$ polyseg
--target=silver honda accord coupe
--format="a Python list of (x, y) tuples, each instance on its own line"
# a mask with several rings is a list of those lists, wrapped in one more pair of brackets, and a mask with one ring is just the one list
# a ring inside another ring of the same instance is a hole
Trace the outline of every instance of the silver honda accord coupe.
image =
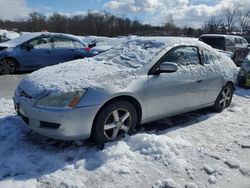
[(44, 68), (30, 74), (19, 83), (14, 95), (14, 102), (17, 113), (29, 128), (36, 132), (49, 137), (65, 140), (75, 140), (91, 138), (97, 143), (102, 143), (119, 139), (126, 134), (131, 134), (139, 125), (183, 113), (211, 106), (214, 111), (220, 112), (230, 105), (234, 91), (234, 85), (237, 75), (237, 68), (229, 58), (202, 42), (189, 38), (167, 37), (139, 37), (127, 41), (95, 57), (72, 61)]

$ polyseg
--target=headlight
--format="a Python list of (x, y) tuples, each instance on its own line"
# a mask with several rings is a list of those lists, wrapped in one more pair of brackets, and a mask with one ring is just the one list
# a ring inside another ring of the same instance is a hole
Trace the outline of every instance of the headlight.
[(34, 105), (36, 106), (44, 107), (61, 108), (74, 108), (79, 102), (81, 98), (86, 92), (87, 90), (85, 89), (81, 91), (78, 91), (61, 94), (53, 95), (48, 95), (48, 96), (41, 99)]

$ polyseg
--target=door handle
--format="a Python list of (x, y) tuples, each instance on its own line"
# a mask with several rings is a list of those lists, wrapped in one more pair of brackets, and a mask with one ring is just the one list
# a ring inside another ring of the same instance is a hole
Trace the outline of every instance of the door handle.
[(195, 81), (199, 83), (200, 83), (204, 81), (201, 79), (199, 80)]

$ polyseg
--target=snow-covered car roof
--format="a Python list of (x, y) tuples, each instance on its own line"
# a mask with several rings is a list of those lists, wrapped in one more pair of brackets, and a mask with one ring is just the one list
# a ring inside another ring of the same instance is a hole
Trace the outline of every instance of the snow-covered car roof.
[(82, 41), (77, 37), (73, 35), (67, 34), (56, 33), (42, 32), (32, 32), (34, 33), (29, 33), (21, 35), (21, 36), (8, 41), (3, 43), (0, 43), (0, 46), (5, 47), (15, 47), (22, 44), (27, 41), (33, 38), (44, 35), (45, 36), (54, 36), (52, 35), (67, 37), (71, 38), (75, 40), (78, 40), (80, 42)]

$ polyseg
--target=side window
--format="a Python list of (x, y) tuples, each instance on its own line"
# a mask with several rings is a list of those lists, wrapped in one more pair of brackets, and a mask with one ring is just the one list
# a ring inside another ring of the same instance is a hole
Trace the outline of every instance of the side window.
[(171, 62), (175, 63), (179, 66), (196, 65), (200, 64), (198, 49), (197, 47), (184, 47), (186, 46), (182, 47), (175, 48), (171, 50), (165, 55), (161, 61), (162, 62)]
[(32, 46), (33, 46), (34, 49), (46, 49), (51, 48), (52, 43), (51, 42), (51, 38), (47, 37), (43, 37), (35, 39), (28, 43)]
[(230, 39), (226, 38), (225, 40), (226, 42), (226, 46), (234, 46), (235, 44), (233, 43), (235, 42)]
[(54, 45), (53, 43), (54, 48), (61, 49), (68, 49), (66, 48), (74, 49), (74, 43), (73, 43), (74, 41), (67, 38), (57, 37), (55, 37), (54, 40)]
[(201, 50), (203, 51), (202, 55), (203, 63), (206, 64), (211, 64), (219, 60), (221, 58), (216, 54), (215, 53), (208, 51), (210, 50), (205, 49)]
[(236, 37), (235, 40), (236, 44), (241, 44), (241, 39), (238, 37)]

